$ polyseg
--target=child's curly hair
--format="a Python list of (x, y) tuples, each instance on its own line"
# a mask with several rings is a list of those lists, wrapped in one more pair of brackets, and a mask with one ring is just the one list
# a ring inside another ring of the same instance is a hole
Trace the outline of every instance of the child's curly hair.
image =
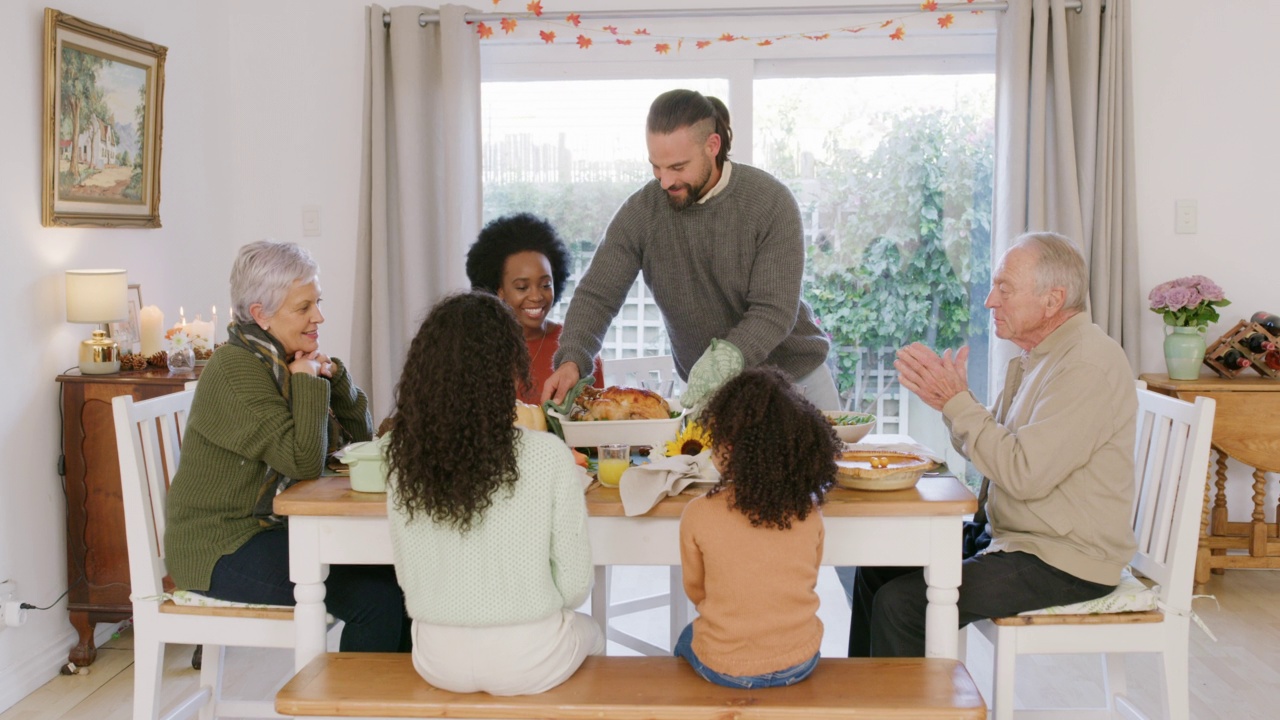
[(825, 503), (825, 494), (834, 484), (837, 468), (835, 460), (841, 445), (830, 422), (816, 407), (794, 389), (792, 382), (781, 370), (771, 367), (757, 367), (745, 371), (725, 383), (712, 397), (698, 419), (712, 436), (713, 452), (723, 452), (722, 481), (707, 494), (716, 494), (731, 483), (734, 490), (732, 505), (750, 518), (752, 525), (788, 529), (793, 518), (804, 520), (815, 506)]
[(421, 510), (433, 521), (450, 524), (464, 532), (482, 517), (496, 491), (517, 481), (516, 443), (521, 433), (514, 425), (517, 380), (528, 380), (530, 359), (518, 322), (509, 307), (494, 295), (478, 291), (448, 296), (433, 308), (412, 341), (396, 392), (396, 410), (390, 421), (390, 437), (387, 450), (389, 473), (396, 485), (397, 503), (411, 518)]

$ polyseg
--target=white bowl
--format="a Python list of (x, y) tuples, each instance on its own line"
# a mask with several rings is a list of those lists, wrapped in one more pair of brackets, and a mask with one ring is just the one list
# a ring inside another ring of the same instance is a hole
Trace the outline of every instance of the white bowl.
[(386, 466), (384, 452), (387, 435), (377, 440), (354, 443), (344, 448), (340, 460), (350, 468), (350, 479), (352, 490), (359, 492), (373, 492), (380, 493), (386, 491)]
[(870, 433), (876, 424), (875, 416), (868, 413), (860, 413), (849, 411), (824, 411), (824, 415), (833, 420), (848, 416), (859, 415), (871, 418), (868, 422), (851, 425), (838, 425), (833, 422), (833, 426), (839, 439), (847, 443), (855, 443)]
[(681, 428), (687, 413), (675, 399), (667, 400), (672, 410), (680, 413), (677, 417), (668, 419), (645, 420), (581, 421), (569, 420), (555, 410), (547, 410), (548, 414), (559, 419), (566, 444), (572, 447), (594, 447), (604, 444), (627, 444), (633, 446), (643, 446), (660, 447), (667, 442), (675, 439)]

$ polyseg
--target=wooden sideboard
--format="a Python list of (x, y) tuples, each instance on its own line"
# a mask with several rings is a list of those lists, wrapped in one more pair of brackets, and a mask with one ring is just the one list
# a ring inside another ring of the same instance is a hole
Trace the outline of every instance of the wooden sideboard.
[[(1229, 380), (1208, 374), (1191, 381), (1171, 380), (1164, 374), (1142, 374), (1141, 378), (1151, 390), (1189, 401), (1201, 396), (1212, 398), (1216, 403), (1212, 443), (1216, 456), (1216, 481), (1207, 487), (1195, 577), (1195, 583), (1206, 583), (1211, 573), (1221, 573), (1226, 568), (1280, 568), (1280, 539), (1277, 522), (1265, 522), (1265, 474), (1280, 472), (1280, 381), (1266, 378), (1240, 376)], [(1228, 456), (1253, 468), (1252, 498), (1253, 506), (1250, 520), (1246, 522), (1229, 522), (1226, 491)], [(1228, 554), (1228, 550), (1248, 550), (1247, 554)]]
[(104, 375), (81, 375), (77, 369), (56, 377), (62, 388), (64, 483), (67, 505), (66, 537), (67, 541), (68, 603), (71, 621), (80, 638), (68, 657), (77, 666), (89, 665), (95, 660), (94, 628), (97, 623), (123, 621), (132, 615), (130, 582), (119, 469), (111, 401), (114, 396), (131, 395), (138, 401), (181, 391), (186, 383), (197, 378), (201, 368), (194, 373), (173, 374), (158, 370), (126, 371)]

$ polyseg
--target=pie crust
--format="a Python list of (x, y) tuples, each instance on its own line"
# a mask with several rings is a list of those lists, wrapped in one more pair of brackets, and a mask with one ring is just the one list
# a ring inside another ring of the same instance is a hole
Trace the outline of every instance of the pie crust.
[[(843, 452), (837, 463), (837, 484), (843, 487), (861, 490), (895, 490), (913, 487), (923, 473), (937, 466), (933, 461), (915, 454), (891, 451), (859, 450)], [(884, 467), (873, 467), (873, 457), (876, 464)]]

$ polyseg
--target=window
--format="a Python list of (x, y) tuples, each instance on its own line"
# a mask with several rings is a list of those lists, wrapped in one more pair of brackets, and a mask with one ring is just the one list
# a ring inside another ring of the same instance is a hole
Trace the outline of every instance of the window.
[[(801, 205), (807, 240), (806, 297), (834, 342), (830, 361), (846, 403), (878, 413), (881, 432), (904, 432), (940, 451), (949, 449), (940, 421), (897, 387), (891, 352), (906, 342), (921, 341), (936, 347), (970, 346), (970, 385), (985, 398), (989, 314), (982, 307), (989, 279), (994, 107), (994, 14), (964, 16), (964, 32), (914, 31), (915, 42), (903, 43), (846, 34), (838, 41), (789, 43), (786, 49), (735, 43), (703, 56), (687, 48), (678, 58), (658, 61), (638, 56), (571, 54), (567, 48), (505, 47), (483, 50), (484, 220), (525, 209), (548, 217), (575, 252), (574, 274), (554, 316), (561, 319), (574, 288), (616, 207), (651, 177), (642, 127), (650, 100), (672, 87), (688, 87), (720, 97), (730, 107), (735, 135), (731, 159), (765, 168), (791, 187)], [(668, 352), (666, 332), (644, 284), (637, 280), (601, 351), (606, 358)], [(777, 19), (756, 18), (760, 30)], [(818, 22), (786, 17), (785, 22)]]

